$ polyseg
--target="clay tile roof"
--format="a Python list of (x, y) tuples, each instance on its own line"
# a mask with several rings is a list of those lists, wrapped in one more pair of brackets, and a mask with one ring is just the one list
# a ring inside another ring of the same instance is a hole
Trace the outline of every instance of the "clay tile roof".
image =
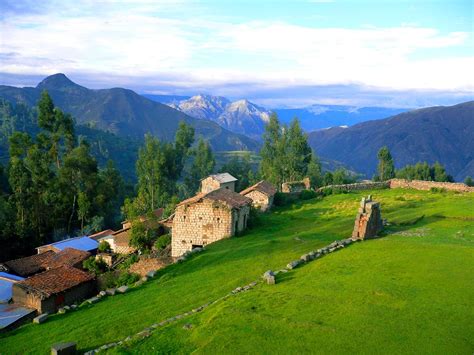
[(193, 197), (189, 199), (183, 201), (178, 205), (191, 204), (201, 201), (201, 200), (208, 199), (215, 201), (221, 202), (226, 204), (232, 208), (239, 208), (249, 204), (253, 201), (249, 198), (244, 196), (224, 188), (222, 188), (206, 193), (200, 193)]
[(106, 236), (111, 235), (115, 232), (114, 231), (110, 229), (109, 229), (93, 234), (88, 237), (91, 238), (95, 240), (99, 240), (101, 238)]
[(130, 228), (124, 228), (126, 229), (121, 229), (117, 231), (112, 235), (114, 235), (114, 239), (115, 245), (120, 246), (129, 246), (130, 234)]
[(35, 274), (42, 271), (46, 270), (48, 262), (50, 261), (55, 254), (54, 252), (50, 250), (43, 253), (8, 261), (3, 264), (7, 266), (8, 270), (20, 276), (25, 277)]
[(236, 181), (238, 180), (230, 174), (228, 173), (221, 173), (217, 174), (214, 174), (209, 176), (221, 183), (226, 183)]
[(44, 299), (50, 296), (67, 290), (82, 283), (93, 280), (93, 276), (88, 273), (70, 266), (62, 266), (41, 273), (33, 276), (23, 281), (17, 282), (14, 287), (19, 287), (27, 291), (37, 295)]
[(267, 195), (268, 196), (274, 196), (277, 191), (275, 187), (270, 183), (266, 181), (262, 180), (256, 184), (252, 186), (251, 186), (244, 190), (240, 192), (241, 195), (245, 195), (253, 191), (258, 191), (263, 193)]
[(54, 268), (59, 267), (65, 265), (71, 266), (82, 265), (82, 262), (92, 255), (88, 252), (71, 248), (67, 248), (62, 251), (58, 253), (54, 254), (45, 266), (48, 268)]

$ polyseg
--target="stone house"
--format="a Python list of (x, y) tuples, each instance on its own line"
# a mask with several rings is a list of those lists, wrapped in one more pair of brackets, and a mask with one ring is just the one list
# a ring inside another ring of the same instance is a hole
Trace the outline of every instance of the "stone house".
[(234, 192), (224, 187), (217, 190), (199, 194), (178, 204), (173, 217), (172, 230), (171, 257), (176, 258), (182, 255), (186, 252), (198, 247), (202, 247), (206, 245), (225, 238), (233, 236), (237, 233), (242, 231), (246, 228), (252, 200), (249, 198)]
[(201, 193), (206, 193), (222, 188), (235, 192), (235, 183), (237, 179), (228, 173), (222, 173), (218, 174), (211, 175), (201, 181)]
[(248, 197), (252, 199), (252, 205), (256, 208), (260, 209), (262, 211), (268, 211), (272, 207), (273, 203), (274, 196), (277, 192), (274, 186), (270, 183), (266, 181), (262, 180), (256, 184), (240, 192), (241, 195)]
[(12, 288), (13, 300), (15, 304), (35, 309), (40, 313), (54, 313), (60, 308), (74, 303), (94, 295), (96, 291), (96, 284), (93, 276), (86, 272), (70, 266), (65, 265), (60, 267), (48, 270), (33, 276), (25, 280), (15, 283)]
[(303, 191), (304, 190), (308, 190), (311, 188), (310, 179), (306, 178), (300, 181), (296, 181), (286, 182), (282, 184), (281, 191), (284, 193), (299, 193)]
[(91, 253), (84, 251), (71, 248), (65, 248), (65, 249), (57, 253), (51, 250), (46, 251), (40, 254), (36, 254), (31, 256), (21, 258), (7, 261), (0, 265), (0, 270), (14, 274), (23, 277), (28, 277), (41, 272), (64, 265), (70, 266), (78, 268), (82, 268), (83, 261), (90, 257)]

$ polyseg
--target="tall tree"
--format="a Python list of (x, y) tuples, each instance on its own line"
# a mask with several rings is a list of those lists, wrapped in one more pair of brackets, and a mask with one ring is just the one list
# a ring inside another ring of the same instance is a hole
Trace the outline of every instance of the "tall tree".
[(261, 157), (260, 170), (262, 177), (277, 186), (280, 187), (283, 180), (284, 150), (284, 146), (282, 130), (280, 123), (276, 114), (272, 114), (268, 123), (265, 128), (265, 131), (263, 135), (263, 146), (260, 152)]
[(395, 171), (394, 162), (390, 152), (387, 146), (383, 146), (379, 151), (377, 155), (379, 161), (378, 166), (378, 179), (381, 181), (385, 181), (390, 179), (395, 176)]
[(200, 138), (194, 152), (194, 160), (189, 173), (185, 180), (188, 190), (194, 193), (198, 190), (200, 180), (213, 172), (215, 165), (215, 159), (211, 148), (208, 142), (201, 138)]
[(289, 127), (285, 131), (285, 139), (283, 143), (285, 148), (284, 170), (285, 172), (284, 179), (290, 181), (295, 181), (303, 179), (307, 175), (308, 165), (311, 161), (312, 151), (308, 143), (306, 134), (302, 130), (298, 119), (294, 118), (291, 122)]

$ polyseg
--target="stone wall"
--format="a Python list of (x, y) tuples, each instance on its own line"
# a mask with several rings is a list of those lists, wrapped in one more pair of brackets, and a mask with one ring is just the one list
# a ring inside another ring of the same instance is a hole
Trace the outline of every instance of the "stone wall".
[(366, 239), (375, 238), (380, 231), (382, 230), (383, 226), (381, 215), (380, 207), (379, 203), (371, 200), (371, 195), (367, 198), (362, 198), (356, 219), (352, 235), (353, 240), (360, 239)]
[(389, 182), (391, 188), (409, 188), (419, 190), (429, 190), (432, 188), (445, 189), (450, 191), (469, 192), (474, 192), (474, 187), (470, 187), (463, 183), (438, 182), (417, 180), (391, 179)]
[(335, 185), (330, 185), (319, 188), (315, 191), (319, 192), (323, 191), (324, 189), (335, 188), (333, 189), (338, 189), (346, 191), (367, 190), (374, 189), (389, 188), (390, 186), (390, 182), (388, 181), (386, 182), (371, 182), (355, 183), (351, 184)]
[(155, 258), (145, 258), (141, 257), (139, 261), (131, 265), (129, 269), (130, 272), (139, 274), (141, 276), (145, 276), (151, 271), (155, 271), (163, 268), (168, 265), (172, 261), (170, 260), (166, 261), (166, 260)]
[(269, 197), (265, 194), (257, 190), (254, 190), (244, 195), (247, 197), (251, 198), (253, 202), (252, 201), (252, 205), (256, 208), (259, 209), (264, 212), (270, 209), (273, 203), (273, 196)]
[(216, 190), (220, 188), (225, 188), (230, 190), (231, 191), (235, 192), (235, 181), (225, 183), (221, 183), (214, 178), (210, 176), (201, 181), (201, 192), (203, 193), (207, 193)]
[(247, 221), (250, 207), (246, 206), (238, 210), (232, 210), (224, 204), (214, 201), (205, 199), (201, 202), (197, 202), (189, 205), (185, 204), (177, 207), (173, 221), (172, 234), (172, 257), (178, 257), (188, 251), (192, 250), (192, 246), (203, 246), (227, 237), (234, 235), (236, 230), (241, 231), (245, 228)]

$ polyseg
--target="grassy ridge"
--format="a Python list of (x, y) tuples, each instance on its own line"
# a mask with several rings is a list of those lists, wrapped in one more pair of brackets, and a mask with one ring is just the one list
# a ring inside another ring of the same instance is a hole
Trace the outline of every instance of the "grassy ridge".
[[(205, 353), (252, 352), (265, 353), (338, 352), (441, 353), (472, 353), (474, 328), (472, 308), (474, 272), (474, 226), (473, 195), (399, 190), (378, 190), (372, 192), (376, 200), (381, 201), (383, 217), (392, 223), (385, 238), (359, 243), (279, 277), (276, 286), (260, 285), (255, 289), (217, 304), (200, 313), (158, 330), (149, 338), (112, 352), (200, 352)], [(48, 353), (51, 344), (63, 341), (77, 341), (80, 349), (85, 351), (133, 334), (152, 324), (205, 303), (257, 278), (267, 269), (277, 269), (304, 253), (350, 234), (361, 193), (352, 193), (313, 200), (276, 210), (265, 218), (261, 226), (238, 238), (229, 239), (212, 245), (203, 253), (182, 264), (172, 266), (160, 272), (157, 279), (127, 294), (107, 299), (87, 309), (61, 316), (54, 316), (42, 326), (29, 324), (0, 338), (0, 353)], [(194, 325), (190, 330), (182, 329), (185, 322)]]

